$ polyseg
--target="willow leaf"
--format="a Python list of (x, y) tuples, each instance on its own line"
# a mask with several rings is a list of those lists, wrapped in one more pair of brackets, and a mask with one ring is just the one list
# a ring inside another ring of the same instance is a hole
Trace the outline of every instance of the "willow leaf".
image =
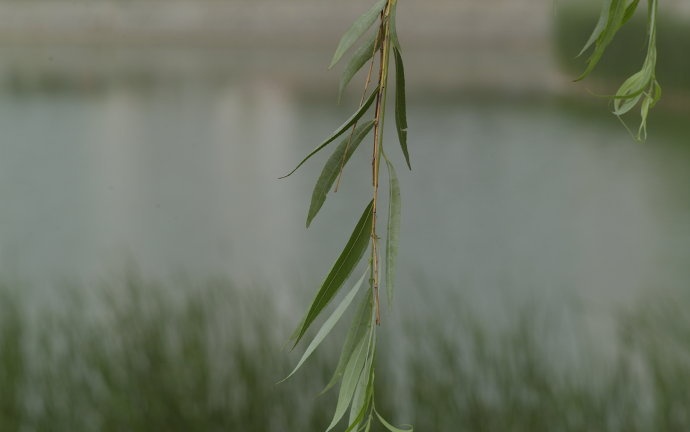
[(380, 0), (370, 9), (358, 18), (348, 31), (343, 35), (335, 52), (329, 68), (332, 68), (340, 59), (343, 55), (372, 25), (377, 19), (386, 4), (386, 0)]
[(607, 23), (612, 0), (604, 0), (598, 21), (594, 29), (589, 38), (582, 49), (578, 55), (579, 58), (582, 54), (590, 48), (599, 37), (606, 27)]
[(371, 375), (373, 364), (373, 354), (375, 351), (373, 336), (370, 340), (369, 354), (357, 385), (353, 398), (350, 412), (349, 421), (349, 426), (357, 425), (361, 423), (368, 407), (368, 400)]
[(623, 19), (622, 24), (626, 23), (632, 18), (634, 14), (637, 9), (640, 0), (634, 0), (627, 6)]
[(379, 37), (379, 32), (374, 32), (367, 41), (367, 42), (358, 48), (344, 70), (341, 77), (338, 93), (338, 101), (340, 101), (343, 93), (348, 84), (357, 72), (373, 57)]
[(306, 226), (308, 227), (326, 200), (327, 195), (338, 176), (341, 170), (362, 141), (374, 126), (374, 121), (369, 121), (356, 128), (352, 134), (342, 141), (327, 161), (318, 179), (313, 191), (309, 210), (308, 212)]
[(351, 403), (357, 386), (362, 376), (366, 361), (369, 355), (370, 341), (373, 330), (370, 330), (358, 343), (349, 360), (345, 369), (342, 380), (335, 412), (331, 423), (327, 429), (327, 432), (333, 429), (342, 418), (347, 410)]
[(393, 292), (398, 251), (400, 227), (401, 203), (399, 182), (392, 163), (386, 158), (385, 159), (389, 174), (389, 199), (388, 218), (386, 242), (386, 286), (389, 304), (392, 304)]
[(372, 220), (372, 213), (373, 199), (364, 211), (343, 251), (336, 261), (317, 294), (309, 309), (296, 334), (294, 345), (298, 343), (311, 324), (335, 295), (342, 285), (347, 279), (361, 259), (368, 246), (371, 232)]
[(387, 429), (392, 432), (412, 432), (413, 428), (409, 425), (409, 429), (404, 429), (398, 428), (392, 425), (383, 418), (378, 412), (379, 411), (374, 410), (377, 416), (380, 421), (386, 428)]
[(392, 3), (390, 13), (390, 33), (392, 44), (396, 48), (400, 51), (400, 45), (397, 33), (397, 0), (394, 0)]
[(296, 373), (302, 365), (310, 356), (321, 343), (334, 327), (347, 309), (358, 292), (369, 270), (367, 270), (341, 302), (328, 319), (324, 323), (304, 353), (294, 370), (285, 378), (281, 382), (286, 380)]
[(616, 34), (623, 24), (625, 18), (626, 8), (625, 0), (611, 0), (607, 17), (606, 25), (596, 39), (594, 51), (588, 60), (588, 64), (585, 70), (576, 80), (580, 80), (587, 76), (596, 66)]
[(319, 394), (323, 394), (335, 385), (342, 377), (346, 364), (359, 340), (368, 332), (371, 326), (372, 309), (373, 309), (370, 297), (365, 297), (359, 305), (354, 317), (352, 323), (345, 340), (337, 366), (331, 379), (324, 389)]
[(305, 157), (294, 169), (284, 176), (280, 177), (280, 179), (285, 178), (291, 175), (296, 171), (309, 159), (341, 135), (358, 121), (373, 103), (378, 93), (378, 86), (368, 98), (349, 119), (338, 128), (324, 141)]
[(395, 112), (396, 127), (399, 139), (400, 145), (409, 169), (411, 169), (410, 160), (407, 143), (407, 126), (406, 104), (404, 67), (402, 57), (399, 49), (394, 46), (394, 55), (396, 70), (396, 89)]

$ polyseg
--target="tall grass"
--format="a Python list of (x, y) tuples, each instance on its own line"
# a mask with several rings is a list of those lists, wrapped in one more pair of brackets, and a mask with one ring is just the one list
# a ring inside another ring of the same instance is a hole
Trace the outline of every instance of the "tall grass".
[[(65, 305), (37, 314), (28, 313), (24, 297), (6, 285), (0, 288), (0, 431), (318, 431), (328, 424), (334, 394), (315, 398), (328, 379), (337, 357), (336, 345), (326, 346), (323, 354), (309, 361), (306, 371), (279, 385), (275, 384), (295, 362), (282, 350), (287, 326), (296, 318), (283, 316), (267, 291), (256, 287), (238, 287), (227, 281), (160, 283), (152, 283), (133, 273), (121, 280), (86, 289), (65, 290)], [(684, 310), (690, 301), (671, 297), (646, 303), (645, 307), (621, 317), (615, 360), (607, 362), (593, 361), (594, 355), (585, 349), (574, 359), (550, 351), (551, 326), (538, 318), (538, 311), (526, 311), (502, 332), (489, 331), (466, 310), (455, 317), (406, 323), (407, 352), (394, 358), (382, 350), (377, 407), (398, 422), (413, 422), (419, 431), (690, 431), (690, 320)]]

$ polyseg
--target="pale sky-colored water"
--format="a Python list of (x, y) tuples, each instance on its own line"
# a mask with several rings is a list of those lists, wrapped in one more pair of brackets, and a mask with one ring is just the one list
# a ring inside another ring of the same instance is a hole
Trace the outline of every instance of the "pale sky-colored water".
[[(131, 259), (151, 276), (183, 271), (195, 276), (225, 275), (240, 280), (274, 284), (309, 295), (343, 245), (368, 197), (368, 150), (351, 159), (341, 193), (330, 197), (310, 230), (303, 227), (312, 185), (326, 156), (317, 157), (290, 179), (276, 180), (347, 116), (347, 107), (301, 96), (276, 82), (258, 81), (245, 85), (210, 86), (197, 82), (143, 90), (119, 86), (97, 93), (67, 93), (3, 94), (0, 98), (0, 124), (4, 133), (0, 173), (3, 208), (0, 242), (4, 270), (39, 284), (62, 276), (99, 277)], [(635, 143), (607, 113), (583, 116), (553, 101), (479, 100), (411, 100), (409, 111), (413, 172), (404, 170), (393, 133), (389, 143), (401, 177), (404, 207), (399, 282), (411, 289), (420, 273), (432, 283), (455, 286), (493, 302), (511, 292), (584, 297), (594, 305), (607, 305), (645, 290), (686, 285), (690, 277), (683, 264), (690, 247), (687, 163), (690, 151), (679, 139), (652, 128), (648, 144)]]

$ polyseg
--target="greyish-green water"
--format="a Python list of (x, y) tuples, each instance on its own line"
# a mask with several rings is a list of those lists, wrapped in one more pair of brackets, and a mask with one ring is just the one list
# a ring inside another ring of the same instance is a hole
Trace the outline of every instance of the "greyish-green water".
[[(277, 388), (273, 385), (295, 359), (279, 349), (350, 232), (370, 193), (368, 150), (353, 158), (346, 169), (341, 190), (330, 198), (309, 231), (304, 228), (307, 207), (323, 158), (316, 158), (289, 179), (278, 180), (350, 113), (354, 99), (337, 106), (332, 98), (305, 93), (275, 80), (230, 79), (116, 82), (103, 86), (53, 84), (41, 87), (8, 87), (0, 93), (0, 254), (4, 283), (11, 293), (28, 286), (21, 299), (51, 309), (65, 292), (60, 285), (122, 288), (126, 302), (104, 334), (72, 316), (55, 327), (51, 318), (30, 327), (54, 342), (11, 346), (22, 327), (5, 311), (1, 383), (14, 382), (19, 392), (3, 400), (20, 413), (0, 420), (32, 430), (111, 430), (164, 430), (174, 413), (178, 430), (300, 430), (327, 422), (333, 399), (312, 399), (332, 367), (336, 346), (331, 344), (309, 381)], [(553, 97), (504, 97), (461, 94), (427, 97), (413, 91), (409, 98), (411, 173), (405, 170), (392, 132), (387, 142), (401, 178), (403, 201), (401, 249), (395, 305), (384, 313), (382, 359), (382, 407), (400, 421), (412, 421), (422, 430), (454, 430), (452, 425), (464, 425), (466, 430), (591, 430), (589, 418), (603, 430), (671, 430), (688, 419), (674, 413), (678, 398), (659, 382), (627, 386), (640, 369), (624, 360), (592, 377), (597, 358), (614, 358), (621, 310), (686, 289), (690, 282), (690, 130), (686, 112), (654, 112), (650, 122), (650, 139), (644, 144), (634, 142), (601, 101), (575, 102)], [(142, 308), (132, 290), (146, 290), (149, 284), (136, 278), (123, 284), (118, 277), (133, 266), (145, 281), (230, 281), (230, 297), (202, 297), (215, 314), (195, 315), (194, 304), (181, 312), (161, 300), (169, 291), (156, 289), (153, 304)], [(594, 382), (590, 391), (547, 377), (543, 364)], [(9, 368), (18, 353), (31, 353), (27, 377)], [(646, 323), (650, 342), (640, 356), (657, 352), (654, 328), (640, 315), (632, 324)], [(509, 331), (487, 347), (483, 327)], [(640, 419), (627, 418), (630, 406), (639, 407)], [(598, 379), (617, 369), (609, 386)], [(169, 333), (183, 342), (167, 346)], [(69, 400), (61, 400), (60, 387), (68, 388)], [(638, 400), (639, 388), (645, 389), (649, 399)]]
[[(0, 240), (3, 270), (33, 281), (75, 275), (92, 278), (133, 259), (146, 274), (159, 275), (179, 270), (195, 275), (217, 274), (281, 285), (281, 294), (310, 292), (343, 243), (368, 196), (368, 156), (366, 150), (347, 167), (341, 192), (331, 196), (310, 231), (304, 229), (306, 207), (323, 160), (314, 159), (290, 179), (276, 180), (348, 115), (353, 100), (338, 106), (330, 99), (304, 96), (274, 82), (236, 82), (208, 85), (195, 81), (142, 88), (122, 85), (98, 91), (5, 92), (0, 95), (0, 128), (3, 132), (0, 178), (3, 207)], [(597, 306), (626, 301), (645, 291), (686, 286), (690, 280), (690, 271), (685, 264), (690, 248), (690, 149), (684, 117), (653, 113), (648, 143), (635, 143), (602, 104), (589, 103), (590, 110), (557, 100), (465, 97), (434, 99), (410, 97), (410, 137), (413, 171), (403, 170), (393, 133), (388, 144), (400, 168), (404, 204), (399, 283), (410, 288), (419, 276), (431, 285), (452, 283), (459, 291), (476, 293), (490, 304), (512, 295), (577, 296)]]

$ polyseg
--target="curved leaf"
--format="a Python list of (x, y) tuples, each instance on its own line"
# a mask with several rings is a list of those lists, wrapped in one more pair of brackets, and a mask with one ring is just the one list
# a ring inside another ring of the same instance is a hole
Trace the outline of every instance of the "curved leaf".
[(313, 191), (310, 206), (308, 213), (306, 225), (308, 227), (326, 200), (327, 195), (338, 176), (340, 171), (344, 166), (362, 141), (374, 126), (374, 121), (369, 121), (364, 124), (356, 128), (352, 134), (342, 141), (327, 161), (318, 179)]
[(350, 28), (342, 37), (332, 59), (329, 69), (333, 67), (338, 62), (342, 56), (362, 35), (377, 19), (384, 7), (387, 0), (379, 0), (374, 6), (358, 18)]
[(304, 319), (295, 333), (295, 339), (294, 346), (298, 343), (311, 324), (331, 300), (362, 258), (369, 244), (373, 215), (372, 216), (373, 199), (364, 211), (353, 232), (347, 244), (324, 281)]
[(383, 425), (391, 432), (412, 432), (413, 428), (409, 425), (409, 429), (404, 429), (398, 428), (392, 425), (388, 422), (375, 410), (375, 412), (378, 418)]
[(400, 51), (400, 44), (398, 39), (397, 30), (397, 0), (393, 0), (391, 7), (390, 14), (390, 33), (392, 44), (396, 48)]
[(359, 341), (348, 362), (344, 372), (334, 416), (331, 423), (327, 429), (327, 432), (335, 427), (347, 410), (351, 403), (357, 386), (359, 382), (362, 378), (367, 358), (369, 357), (370, 346), (370, 342), (373, 330), (371, 330)]
[(410, 159), (407, 144), (407, 126), (406, 106), (405, 83), (404, 67), (402, 58), (399, 49), (394, 46), (394, 55), (396, 70), (396, 89), (395, 112), (396, 127), (400, 144), (402, 150), (409, 169), (411, 169)]
[(349, 119), (338, 128), (323, 142), (311, 152), (291, 171), (278, 179), (282, 179), (291, 175), (296, 171), (309, 159), (341, 135), (359, 120), (368, 109), (376, 98), (378, 91), (378, 87), (372, 91), (372, 92), (368, 99), (358, 109)]
[(352, 58), (348, 63), (342, 74), (339, 86), (338, 95), (338, 101), (340, 101), (343, 93), (348, 84), (357, 72), (373, 57), (379, 37), (379, 32), (374, 32), (367, 41), (367, 43), (362, 45), (354, 54)]
[(606, 49), (611, 42), (618, 31), (624, 23), (627, 8), (624, 0), (610, 0), (605, 26), (601, 30), (596, 39), (594, 51), (588, 60), (588, 64), (585, 70), (576, 80), (580, 80), (587, 76), (595, 67), (598, 63)]
[(401, 207), (400, 190), (399, 182), (392, 164), (386, 157), (385, 159), (389, 174), (389, 197), (388, 220), (386, 242), (386, 286), (389, 304), (391, 305), (392, 301), (399, 242), (400, 223)]
[(331, 315), (322, 326), (304, 353), (297, 365), (291, 373), (279, 382), (282, 382), (286, 380), (296, 373), (302, 365), (310, 356), (313, 352), (321, 343), (334, 327), (347, 309), (358, 292), (367, 274), (368, 270), (367, 270), (341, 302)]
[(357, 343), (369, 329), (372, 324), (371, 318), (373, 310), (371, 299), (368, 297), (364, 297), (356, 312), (342, 348), (340, 357), (332, 378), (320, 394), (324, 394), (338, 382), (341, 378), (348, 360), (352, 353)]

